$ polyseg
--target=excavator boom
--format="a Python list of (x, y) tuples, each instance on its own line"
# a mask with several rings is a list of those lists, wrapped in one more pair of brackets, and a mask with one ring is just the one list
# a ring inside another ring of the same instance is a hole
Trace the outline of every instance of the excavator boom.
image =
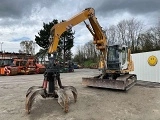
[[(70, 19), (68, 20), (57, 24), (52, 27), (51, 32), (52, 38), (48, 52), (49, 53), (51, 54), (57, 51), (57, 48), (61, 34), (69, 29), (70, 29), (80, 23), (84, 21), (84, 22), (89, 30), (93, 36), (93, 42), (96, 46), (97, 49), (100, 50), (100, 51), (104, 57), (105, 58), (106, 58), (107, 50), (106, 51), (107, 42), (107, 38), (104, 32), (98, 22), (96, 17), (95, 16), (95, 10), (92, 8), (87, 8), (80, 13), (76, 15)], [(91, 26), (86, 23), (85, 20), (88, 19), (91, 25)], [(104, 58), (103, 60), (103, 64), (107, 63), (106, 62)]]

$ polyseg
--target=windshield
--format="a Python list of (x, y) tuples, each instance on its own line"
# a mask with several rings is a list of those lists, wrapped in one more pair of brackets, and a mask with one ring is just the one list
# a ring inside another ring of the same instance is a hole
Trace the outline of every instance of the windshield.
[(1, 59), (0, 62), (0, 66), (7, 65), (11, 65), (12, 61), (11, 59)]
[(116, 46), (109, 46), (108, 51), (108, 61), (119, 61), (119, 57), (118, 50)]

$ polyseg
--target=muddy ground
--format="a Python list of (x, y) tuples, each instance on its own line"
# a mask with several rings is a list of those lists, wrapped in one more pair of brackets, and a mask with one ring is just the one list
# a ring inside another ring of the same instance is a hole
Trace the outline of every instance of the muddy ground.
[(43, 76), (42, 74), (36, 75), (30, 75), (8, 76), (0, 76), (0, 120), (160, 120), (160, 88), (151, 88), (139, 86), (135, 86), (127, 92), (104, 89), (100, 89), (87, 87), (81, 85), (82, 77), (92, 76), (98, 74), (99, 70), (89, 69), (78, 69), (73, 73), (61, 73), (61, 77), (63, 85), (71, 85), (76, 87), (78, 92), (78, 99), (77, 103), (71, 102), (70, 106), (69, 113), (64, 113), (62, 109), (58, 104), (56, 99), (49, 98), (45, 100), (40, 97), (37, 97), (36, 101), (33, 106), (31, 113), (29, 115), (25, 113), (24, 104), (25, 106), (25, 94), (27, 90), (30, 86), (37, 85), (42, 85)]

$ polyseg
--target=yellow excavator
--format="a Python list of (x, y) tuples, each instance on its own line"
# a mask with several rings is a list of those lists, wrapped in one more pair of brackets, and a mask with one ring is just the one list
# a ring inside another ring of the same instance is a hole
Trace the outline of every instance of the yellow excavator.
[[(82, 84), (88, 86), (99, 87), (117, 89), (126, 90), (130, 88), (135, 84), (137, 79), (136, 75), (128, 73), (134, 70), (134, 66), (131, 57), (131, 53), (127, 46), (123, 45), (118, 45), (108, 46), (107, 42), (107, 38), (105, 33), (101, 26), (99, 24), (96, 17), (95, 16), (95, 10), (92, 8), (88, 8), (76, 15), (70, 19), (64, 22), (54, 25), (51, 30), (51, 34), (53, 37), (51, 44), (49, 48), (49, 53), (53, 53), (56, 52), (58, 44), (61, 34), (74, 26), (82, 22), (83, 22), (87, 25), (86, 26), (90, 32), (93, 36), (93, 42), (96, 46), (97, 50), (99, 50), (101, 54), (100, 60), (99, 62), (100, 66), (99, 66), (102, 71), (102, 74), (98, 76), (89, 78), (82, 78)], [(90, 25), (88, 25), (84, 20), (88, 19), (90, 23)]]
[[(49, 64), (44, 75), (44, 80), (42, 86), (33, 86), (29, 88), (26, 94), (26, 99), (27, 103), (31, 103), (26, 106), (27, 107), (31, 106), (33, 98), (38, 94), (45, 98), (48, 97), (58, 97), (55, 93), (56, 85), (55, 80), (59, 81), (58, 82), (59, 87), (63, 89), (63, 87), (60, 78), (60, 74), (58, 65), (56, 61), (56, 53), (60, 37), (62, 33), (70, 29), (78, 24), (82, 22), (84, 22), (86, 26), (90, 32), (93, 36), (93, 44), (95, 44), (96, 48), (96, 49), (100, 51), (100, 55), (99, 68), (101, 69), (102, 73), (99, 75), (94, 77), (82, 78), (82, 84), (86, 86), (88, 86), (106, 88), (123, 90), (127, 90), (133, 86), (134, 86), (137, 80), (137, 76), (134, 74), (130, 74), (128, 73), (134, 70), (134, 66), (131, 57), (131, 52), (129, 48), (128, 50), (128, 47), (124, 45), (115, 45), (109, 46), (107, 42), (107, 38), (105, 32), (100, 25), (95, 15), (95, 10), (92, 8), (87, 8), (81, 12), (70, 19), (63, 22), (57, 24), (52, 27), (50, 32), (51, 36), (49, 50), (48, 48), (48, 53), (52, 55), (49, 59)], [(87, 19), (90, 23), (90, 25), (85, 22)]]

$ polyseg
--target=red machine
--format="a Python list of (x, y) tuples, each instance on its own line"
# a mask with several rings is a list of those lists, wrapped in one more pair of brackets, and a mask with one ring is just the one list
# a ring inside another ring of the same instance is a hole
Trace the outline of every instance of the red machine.
[(0, 62), (0, 75), (4, 75), (8, 76), (13, 75), (17, 75), (18, 73), (18, 67), (17, 67), (13, 65), (11, 65), (12, 61), (11, 59), (1, 59)]
[(43, 64), (37, 63), (36, 64), (36, 73), (39, 74), (43, 74), (44, 73), (46, 68), (45, 67)]

